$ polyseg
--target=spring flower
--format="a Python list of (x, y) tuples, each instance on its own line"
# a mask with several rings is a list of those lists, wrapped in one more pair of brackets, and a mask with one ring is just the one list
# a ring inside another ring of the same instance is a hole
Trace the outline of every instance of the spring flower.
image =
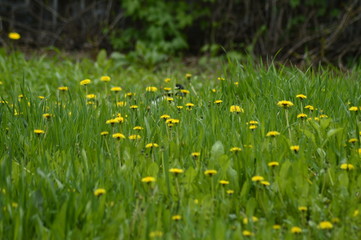
[(264, 177), (260, 176), (254, 176), (250, 179), (254, 182), (259, 182), (264, 180)]
[(99, 79), (103, 82), (110, 82), (111, 78), (108, 76), (103, 76)]
[(172, 124), (177, 124), (181, 121), (178, 119), (172, 119), (170, 118), (166, 120), (166, 123), (169, 124), (169, 123)]
[(149, 183), (154, 182), (157, 180), (153, 177), (150, 176), (146, 177), (145, 177), (140, 180), (144, 183)]
[(125, 94), (125, 98), (126, 97), (130, 98), (136, 95), (135, 93), (129, 92)]
[(196, 159), (200, 156), (200, 152), (192, 152), (191, 155), (194, 159)]
[(181, 220), (183, 218), (179, 215), (174, 215), (173, 217), (172, 215), (172, 220), (177, 221)]
[(301, 100), (303, 100), (307, 98), (307, 96), (303, 94), (297, 94), (296, 97), (297, 98)]
[(217, 171), (212, 169), (211, 170), (207, 170), (203, 173), (208, 176), (212, 176), (218, 173), (217, 172)]
[(222, 81), (224, 81), (226, 79), (222, 77), (218, 77), (217, 80)]
[(327, 221), (323, 221), (319, 223), (318, 228), (323, 229), (331, 229), (333, 228), (333, 224), (331, 222)]
[(309, 105), (308, 105), (303, 108), (308, 109), (311, 111), (314, 111), (315, 109), (313, 106)]
[(222, 103), (224, 101), (220, 100), (215, 100), (214, 103), (218, 105)]
[(14, 32), (10, 32), (8, 35), (8, 38), (12, 40), (19, 40), (21, 37), (19, 33)]
[(279, 106), (285, 108), (285, 109), (293, 106), (294, 104), (290, 101), (283, 100), (281, 101), (280, 101), (276, 104)]
[(322, 114), (318, 117), (321, 119), (324, 118), (328, 118), (328, 116), (324, 114)]
[(156, 92), (158, 89), (156, 87), (150, 86), (146, 88), (146, 91), (149, 92)]
[(184, 75), (186, 76), (185, 77), (188, 79), (190, 79), (192, 76), (192, 74), (188, 73)]
[(163, 90), (167, 92), (171, 91), (173, 89), (169, 87), (164, 87)]
[(357, 217), (359, 215), (360, 211), (357, 209), (356, 209), (353, 214), (353, 217)]
[(118, 140), (123, 139), (125, 139), (125, 136), (123, 134), (119, 133), (116, 133), (112, 135), (112, 137)]
[(137, 105), (131, 105), (130, 108), (131, 109), (135, 110), (139, 108), (138, 107)]
[(275, 161), (271, 162), (269, 162), (268, 165), (270, 167), (274, 167), (279, 166), (279, 163)]
[(152, 231), (151, 233), (150, 231), (149, 237), (151, 238), (155, 238), (159, 237), (159, 238), (163, 236), (163, 232), (159, 231)]
[(358, 139), (354, 138), (352, 138), (347, 141), (350, 143), (354, 143), (358, 142)]
[(225, 180), (220, 180), (219, 183), (224, 186), (229, 184), (229, 181)]
[(94, 194), (97, 198), (98, 197), (102, 195), (106, 194), (106, 190), (102, 188), (98, 188), (100, 189), (96, 189), (94, 192)]
[(354, 168), (355, 167), (351, 164), (350, 164), (345, 163), (341, 164), (340, 168), (344, 170), (353, 170)]
[(169, 83), (171, 80), (171, 78), (166, 78), (165, 77), (164, 82)]
[(165, 120), (170, 118), (170, 115), (165, 114), (163, 115), (162, 116), (161, 114), (160, 119), (164, 119)]
[(130, 135), (128, 138), (131, 140), (136, 140), (141, 139), (141, 136), (139, 135)]
[(68, 91), (69, 89), (69, 88), (65, 86), (62, 86), (58, 87), (58, 90), (61, 91)]
[(48, 119), (50, 119), (53, 115), (49, 113), (45, 113), (41, 116), (43, 116), (43, 118)]
[(296, 226), (295, 226), (291, 228), (291, 233), (297, 234), (302, 233), (302, 229)]
[(295, 152), (296, 154), (299, 150), (301, 148), (297, 145), (293, 145), (295, 146), (291, 146), (290, 149), (290, 150)]
[(160, 146), (156, 143), (150, 143), (146, 144), (145, 148), (157, 148)]
[(243, 236), (248, 237), (248, 236), (252, 236), (255, 235), (251, 232), (247, 230), (244, 230), (242, 233)]
[(82, 80), (80, 83), (80, 85), (85, 86), (91, 83), (91, 80), (89, 79), (84, 79), (86, 80)]
[(247, 123), (248, 124), (253, 125), (257, 125), (260, 123), (258, 121), (252, 120)]
[(118, 92), (122, 91), (122, 88), (120, 87), (112, 87), (110, 91), (117, 93)]
[(183, 106), (176, 106), (176, 107), (179, 111), (183, 109)]
[(164, 99), (170, 103), (174, 101), (174, 98), (170, 97), (167, 97)]
[(195, 106), (194, 105), (193, 103), (187, 103), (186, 106), (189, 110), (190, 109)]
[(132, 129), (135, 130), (143, 130), (144, 128), (140, 126), (136, 126)]
[(305, 119), (307, 118), (307, 114), (301, 113), (297, 115), (297, 118), (304, 119)]
[(234, 82), (234, 85), (237, 86), (239, 85), (239, 82)]
[(356, 112), (360, 109), (357, 108), (359, 107), (353, 106), (349, 108), (349, 111)]
[(172, 168), (168, 170), (170, 171), (168, 172), (173, 173), (177, 176), (179, 174), (184, 172), (184, 170), (182, 169), (176, 168)]
[(249, 219), (250, 220), (255, 223), (256, 222), (258, 222), (258, 218), (254, 216), (253, 215), (250, 219), (246, 218), (243, 218), (243, 222), (244, 224), (248, 224), (249, 223)]
[(233, 195), (234, 194), (234, 190), (228, 190), (225, 192), (229, 195)]
[(249, 128), (250, 130), (254, 130), (257, 129), (258, 126), (256, 125), (250, 125)]
[(127, 105), (127, 103), (123, 101), (120, 101), (116, 103), (116, 106), (121, 107), (123, 107)]
[(211, 89), (212, 94), (213, 93), (216, 93), (217, 91), (217, 89)]
[(277, 230), (281, 229), (281, 225), (277, 224), (275, 224), (275, 226), (274, 224), (272, 228), (275, 230)]
[(110, 133), (107, 131), (103, 131), (99, 134), (102, 136), (106, 136)]
[(270, 184), (270, 182), (266, 181), (260, 181), (260, 183), (264, 186), (269, 186)]
[(45, 134), (45, 131), (40, 129), (36, 129), (35, 128), (34, 133), (38, 135)]
[(274, 137), (280, 135), (280, 133), (276, 131), (270, 131), (265, 135), (268, 137)]
[[(45, 99), (45, 97), (43, 96), (38, 96), (39, 99)], [(1, 85), (1, 84), (0, 83), (0, 85)]]
[(230, 107), (230, 112), (231, 112), (234, 113), (232, 112), (239, 113), (243, 113), (244, 111), (244, 109), (237, 105), (233, 105), (231, 106)]
[(94, 94), (90, 94), (86, 95), (86, 98), (89, 99), (95, 99), (96, 97), (96, 95)]
[(231, 152), (235, 152), (236, 153), (242, 151), (242, 149), (238, 147), (232, 147), (230, 150)]
[(298, 210), (302, 212), (305, 212), (309, 209), (305, 206), (300, 206), (299, 205)]

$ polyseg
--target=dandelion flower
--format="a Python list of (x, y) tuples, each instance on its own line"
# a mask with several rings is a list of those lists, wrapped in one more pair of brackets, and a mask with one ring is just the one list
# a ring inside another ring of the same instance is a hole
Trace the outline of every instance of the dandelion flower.
[(345, 163), (341, 164), (340, 168), (344, 170), (353, 170), (354, 168), (355, 167), (351, 164), (350, 164)]
[(264, 177), (260, 176), (254, 176), (250, 179), (254, 182), (257, 182), (265, 180), (264, 179)]
[(122, 88), (120, 87), (113, 87), (109, 90), (116, 93), (122, 91)]
[(218, 173), (217, 172), (217, 171), (212, 169), (211, 170), (207, 170), (203, 173), (208, 176), (212, 176)]
[(194, 105), (193, 103), (187, 103), (186, 106), (189, 110), (190, 109), (195, 106)]
[(194, 159), (196, 159), (200, 156), (200, 152), (192, 152), (191, 155)]
[(297, 98), (301, 100), (303, 100), (307, 98), (307, 96), (303, 94), (297, 94), (296, 97)]
[(305, 212), (309, 209), (305, 206), (300, 206), (299, 205), (298, 210), (302, 212)]
[(239, 113), (243, 113), (244, 111), (244, 109), (237, 105), (234, 105), (230, 106), (230, 112)]
[(177, 221), (181, 220), (183, 218), (179, 215), (174, 215), (173, 217), (172, 215), (172, 220)]
[(220, 180), (219, 183), (224, 186), (229, 184), (229, 181), (225, 180)]
[(163, 232), (159, 231), (152, 231), (151, 233), (150, 231), (149, 237), (151, 238), (155, 238), (159, 237), (159, 238), (163, 236)]
[(176, 106), (176, 107), (179, 111), (183, 109), (183, 106)]
[(277, 230), (281, 229), (281, 225), (277, 224), (275, 224), (275, 226), (274, 224), (272, 228), (275, 230)]
[(146, 177), (145, 177), (140, 180), (144, 183), (149, 183), (154, 182), (157, 180), (153, 177), (150, 176)]
[(260, 123), (258, 121), (252, 120), (248, 122), (248, 124), (253, 125), (257, 125)]
[(103, 131), (99, 134), (102, 136), (106, 136), (109, 135), (109, 132), (107, 131)]
[(128, 138), (131, 140), (137, 140), (141, 139), (141, 136), (139, 135), (133, 134), (135, 135), (130, 135)]
[(170, 97), (167, 97), (164, 99), (170, 103), (174, 101), (174, 98)]
[(213, 93), (216, 93), (217, 91), (217, 89), (211, 89), (212, 94)]
[(353, 106), (349, 108), (349, 111), (356, 112), (360, 109), (356, 106)]
[(177, 176), (179, 174), (184, 172), (184, 170), (182, 169), (176, 168), (172, 168), (168, 170), (170, 171), (168, 172), (173, 173)]
[(80, 83), (80, 85), (85, 86), (91, 83), (91, 80), (89, 79), (84, 79), (86, 80), (82, 80)]
[(297, 145), (293, 145), (295, 146), (291, 146), (290, 149), (290, 150), (295, 152), (296, 154), (299, 150), (301, 148)]
[(286, 109), (293, 106), (294, 105), (291, 101), (281, 100), (283, 101), (279, 101), (277, 104), (277, 105)]
[(123, 139), (125, 139), (125, 136), (123, 134), (119, 133), (115, 133), (111, 136), (114, 138), (118, 140)]
[(94, 194), (97, 198), (98, 197), (102, 195), (106, 194), (106, 190), (103, 188), (98, 188), (100, 189), (96, 189), (94, 192)]
[(171, 78), (166, 78), (165, 77), (164, 82), (169, 83), (171, 80)]
[(234, 190), (228, 190), (225, 192), (229, 195), (233, 195), (234, 194)]
[(224, 101), (220, 100), (215, 100), (214, 103), (218, 105), (222, 103)]
[(307, 118), (307, 114), (301, 113), (297, 115), (297, 118), (304, 119), (305, 119)]
[(90, 94), (86, 95), (86, 98), (89, 99), (95, 99), (96, 97), (96, 95), (94, 94)]
[(130, 108), (131, 109), (135, 110), (139, 108), (138, 107), (137, 105), (131, 105)]
[(103, 76), (99, 79), (103, 82), (108, 82), (112, 79), (108, 76)]
[(245, 229), (242, 233), (242, 235), (246, 237), (255, 235), (250, 231), (246, 230)]
[(160, 146), (156, 143), (150, 143), (146, 144), (145, 148), (157, 148)]
[(307, 109), (311, 111), (314, 111), (315, 109), (312, 105), (308, 105), (303, 108)]
[(248, 224), (249, 223), (249, 219), (250, 221), (256, 223), (254, 222), (258, 222), (258, 218), (254, 216), (253, 215), (250, 219), (246, 218), (243, 218), (243, 222), (244, 224)]
[(327, 221), (323, 221), (319, 223), (318, 228), (326, 230), (327, 229), (331, 229), (333, 228), (333, 224), (331, 222)]
[(160, 119), (164, 119), (165, 120), (170, 118), (170, 115), (165, 114), (163, 115), (162, 116), (161, 114)]
[(354, 143), (358, 142), (358, 139), (354, 138), (352, 138), (347, 141), (350, 143)]
[(59, 89), (57, 90), (62, 91), (67, 91), (70, 89), (66, 86), (61, 86), (57, 88)]
[(36, 129), (35, 128), (34, 133), (38, 135), (45, 134), (45, 131), (40, 129)]
[(297, 234), (302, 233), (302, 229), (298, 227), (295, 226), (291, 228), (291, 233)]
[(260, 183), (264, 186), (269, 186), (270, 184), (270, 182), (266, 181), (260, 181)]
[(257, 129), (258, 126), (256, 125), (250, 125), (249, 128), (250, 130), (254, 130)]
[(265, 135), (268, 137), (274, 137), (280, 135), (280, 133), (276, 131), (270, 131)]
[(10, 32), (8, 35), (8, 38), (12, 40), (19, 40), (21, 37), (22, 36), (18, 33), (14, 32)]
[(150, 86), (146, 88), (146, 91), (149, 92), (156, 92), (158, 89), (156, 87)]
[(238, 147), (233, 147), (229, 150), (232, 152), (236, 153), (242, 151), (242, 149)]
[(217, 80), (222, 81), (224, 81), (226, 79), (222, 77), (218, 77)]
[(125, 98), (126, 97), (130, 98), (136, 95), (135, 93), (129, 92), (125, 94)]
[(184, 75), (186, 76), (185, 77), (188, 79), (190, 79), (192, 76), (192, 74), (188, 73)]
[(43, 118), (48, 119), (50, 119), (53, 115), (49, 113), (45, 113), (41, 116), (43, 116)]
[(270, 167), (274, 167), (279, 166), (279, 163), (275, 161), (271, 162), (269, 162), (268, 165)]
[(169, 87), (164, 87), (163, 90), (167, 92), (171, 91), (173, 89)]
[(132, 129), (135, 130), (143, 130), (144, 128), (140, 126), (136, 126)]
[(127, 105), (127, 103), (123, 101), (120, 101), (115, 104), (119, 107), (123, 107)]

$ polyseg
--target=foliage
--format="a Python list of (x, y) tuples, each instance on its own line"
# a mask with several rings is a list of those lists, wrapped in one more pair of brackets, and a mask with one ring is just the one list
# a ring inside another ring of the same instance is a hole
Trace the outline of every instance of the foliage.
[[(224, 62), (222, 72), (206, 72), (193, 70), (191, 76), (176, 68), (165, 68), (153, 73), (145, 69), (119, 67), (102, 52), (95, 62), (88, 60), (73, 62), (59, 57), (27, 59), (20, 53), (6, 54), (1, 50), (0, 59), (1, 82), (0, 125), (0, 239), (11, 239), (236, 239), (360, 239), (359, 225), (361, 220), (359, 194), (360, 182), (360, 84), (358, 80), (361, 71), (359, 67), (345, 74), (330, 68), (308, 69), (304, 71), (294, 67), (256, 64), (250, 61), (239, 62), (231, 60)], [(190, 94), (174, 94), (173, 101), (157, 99), (169, 86), (174, 90), (176, 82), (183, 84)], [(159, 118), (165, 114), (181, 121), (172, 125)], [(123, 133), (126, 139), (113, 139), (112, 133)], [(114, 125), (107, 124), (107, 120), (118, 118), (123, 119)], [(280, 132), (274, 137), (266, 137), (270, 130)], [(110, 91), (115, 85), (123, 88), (119, 93)], [(307, 114), (307, 119), (296, 118), (301, 111)], [(111, 77), (109, 82), (100, 81), (105, 74)], [(92, 81), (87, 85), (79, 85), (84, 78)], [(57, 90), (60, 85), (70, 87), (67, 91)], [(302, 100), (295, 96), (302, 93), (308, 97)], [(354, 168), (342, 169), (343, 164), (351, 164)], [(128, 139), (133, 134), (140, 135), (140, 139)], [(129, 92), (137, 93), (131, 97), (124, 96)], [(262, 176), (266, 182), (256, 182)], [(277, 103), (282, 100), (292, 101), (293, 105), (288, 102)], [(48, 118), (43, 116), (46, 112), (52, 115)], [(105, 130), (109, 135), (100, 135)], [(273, 161), (279, 164), (270, 166)]]

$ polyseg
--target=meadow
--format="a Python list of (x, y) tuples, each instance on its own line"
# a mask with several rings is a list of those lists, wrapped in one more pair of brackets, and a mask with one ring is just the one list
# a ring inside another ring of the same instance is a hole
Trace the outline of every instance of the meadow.
[[(220, 62), (215, 69), (169, 65), (155, 70), (121, 65), (116, 60), (100, 55), (96, 61), (85, 59), (77, 61), (55, 56), (27, 58), (19, 52), (10, 54), (0, 50), (0, 239), (334, 239), (360, 239), (361, 208), (360, 83), (361, 69), (356, 67), (345, 73), (331, 67), (310, 68), (301, 70), (296, 67), (231, 60)], [(185, 89), (176, 89), (176, 84), (182, 84)]]

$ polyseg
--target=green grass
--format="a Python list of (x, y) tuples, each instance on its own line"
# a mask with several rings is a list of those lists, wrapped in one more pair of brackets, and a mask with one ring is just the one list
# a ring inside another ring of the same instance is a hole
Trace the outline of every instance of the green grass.
[[(138, 67), (123, 67), (114, 60), (101, 57), (95, 62), (86, 59), (76, 62), (65, 59), (41, 57), (26, 60), (20, 53), (6, 55), (2, 49), (0, 56), (0, 94), (1, 98), (0, 111), (0, 239), (243, 239), (360, 239), (361, 180), (360, 145), (360, 117), (358, 113), (349, 111), (350, 106), (360, 106), (360, 67), (344, 73), (328, 67), (302, 71), (294, 67), (256, 64), (251, 62), (239, 63), (234, 61), (224, 62), (221, 71), (211, 71), (211, 67), (202, 69), (190, 68), (193, 77), (185, 80), (186, 68), (170, 64), (152, 71)], [(163, 92), (162, 87), (174, 87), (176, 83), (181, 83), (191, 92), (184, 98), (174, 97), (174, 103), (162, 101), (155, 105), (151, 101)], [(181, 122), (170, 127), (159, 117), (165, 113)], [(120, 113), (125, 122), (112, 126), (105, 121), (114, 118)], [(286, 110), (276, 105), (281, 100), (291, 101), (295, 105)], [(251, 180), (257, 174), (269, 182), (269, 187)], [(318, 228), (321, 221), (330, 221), (333, 229), (326, 230)], [(238, 105), (245, 110), (241, 113), (230, 113), (230, 105)], [(143, 177), (153, 176), (157, 181), (148, 184), (142, 182)], [(354, 169), (348, 171), (340, 168), (343, 163), (353, 164)], [(126, 139), (116, 140), (111, 135), (118, 132), (124, 134)], [(102, 75), (110, 75), (112, 79), (108, 84), (100, 81)], [(112, 86), (120, 86), (124, 90), (117, 94), (110, 91)], [(104, 188), (107, 193), (95, 197), (94, 190)], [(179, 168), (185, 171), (177, 175), (168, 171), (172, 168)], [(251, 119), (259, 122), (255, 130), (249, 129)], [(93, 81), (85, 87), (80, 85), (80, 81), (87, 78)], [(145, 92), (148, 86), (158, 87), (157, 93)], [(214, 168), (218, 173), (211, 177), (203, 173)], [(281, 135), (274, 137), (265, 136), (270, 131), (278, 131)], [(296, 235), (290, 231), (295, 225), (303, 230)], [(307, 120), (298, 119), (297, 115), (302, 112), (308, 115)], [(131, 134), (140, 134), (141, 140), (128, 139)], [(145, 147), (149, 143), (157, 143), (160, 147), (150, 149)], [(96, 94), (96, 100), (86, 100), (86, 94)], [(289, 149), (294, 144), (300, 147), (298, 154)], [(68, 86), (69, 90), (65, 92), (58, 91), (58, 86)], [(243, 150), (235, 154), (229, 150), (237, 146)], [(295, 96), (302, 93), (308, 97), (302, 101)], [(45, 112), (53, 115), (48, 121), (42, 116)], [(115, 106), (118, 101), (125, 101), (126, 107)], [(45, 134), (35, 135), (34, 129), (44, 130)], [(137, 93), (132, 98), (124, 97), (127, 92)], [(314, 112), (303, 108), (307, 105), (315, 106)], [(280, 166), (268, 167), (269, 162), (278, 162)], [(194, 152), (201, 152), (196, 160), (190, 155)], [(185, 103), (194, 103), (193, 109), (187, 109)], [(230, 184), (222, 186), (219, 180), (227, 180)], [(182, 216), (180, 221), (171, 220), (176, 215)], [(169, 84), (162, 80), (167, 77), (173, 78)], [(110, 135), (100, 136), (101, 131), (108, 131)], [(350, 138), (356, 138), (359, 142), (349, 143)], [(144, 130), (132, 130), (136, 126), (142, 126)], [(300, 206), (308, 207), (306, 211), (299, 211)], [(278, 230), (272, 229), (276, 224), (281, 226)], [(249, 230), (253, 236), (243, 236)], [(138, 109), (131, 109), (130, 105), (137, 105)], [(223, 100), (218, 106), (214, 100)], [(226, 190), (233, 190), (234, 194), (228, 194)], [(224, 81), (216, 79), (224, 76)]]

